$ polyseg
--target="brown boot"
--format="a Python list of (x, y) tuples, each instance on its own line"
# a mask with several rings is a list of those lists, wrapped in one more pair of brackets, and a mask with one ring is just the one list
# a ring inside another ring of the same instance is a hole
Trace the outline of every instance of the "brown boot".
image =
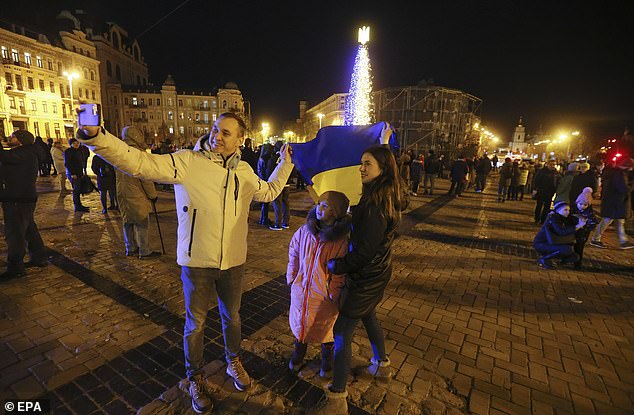
[(207, 394), (206, 383), (201, 374), (190, 378), (189, 394), (190, 392), (192, 408), (196, 413), (201, 414), (209, 412), (213, 407), (212, 401)]
[(307, 344), (299, 341), (296, 338), (294, 344), (295, 348), (293, 354), (289, 362), (289, 369), (293, 372), (298, 372), (303, 363), (307, 350)]
[(321, 346), (321, 366), (319, 375), (323, 378), (332, 376), (333, 359), (334, 345), (334, 341), (329, 343), (323, 343)]

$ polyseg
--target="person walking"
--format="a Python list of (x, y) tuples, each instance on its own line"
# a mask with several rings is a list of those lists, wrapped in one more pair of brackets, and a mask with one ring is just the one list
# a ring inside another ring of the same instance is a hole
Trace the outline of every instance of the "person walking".
[(491, 161), (485, 154), (478, 161), (476, 165), (476, 192), (484, 192), (486, 186), (486, 182), (492, 168)]
[(441, 164), (439, 160), (435, 155), (433, 150), (429, 150), (428, 156), (425, 160), (424, 171), (425, 171), (424, 178), (424, 194), (433, 195), (434, 189), (434, 184), (436, 176), (440, 174), (441, 170)]
[(603, 233), (612, 222), (616, 222), (616, 226), (620, 249), (629, 249), (634, 248), (634, 244), (630, 242), (625, 230), (625, 220), (631, 213), (631, 208), (628, 202), (630, 189), (627, 183), (626, 174), (634, 168), (634, 160), (627, 158), (620, 162), (614, 167), (606, 167), (602, 174), (601, 210), (600, 212), (602, 219), (592, 237), (590, 244), (595, 247), (604, 249), (608, 247), (602, 240)]
[(192, 408), (197, 414), (212, 410), (213, 404), (207, 392), (203, 376), (204, 334), (208, 309), (213, 295), (217, 296), (225, 346), (226, 372), (232, 379), (237, 390), (244, 391), (250, 387), (251, 379), (241, 363), (241, 336), (240, 310), (244, 269), (247, 253), (247, 241), (249, 208), (252, 200), (264, 202), (271, 201), (281, 192), (293, 168), (289, 146), (282, 148), (282, 160), (267, 182), (257, 177), (247, 163), (240, 160), (239, 148), (247, 129), (245, 121), (236, 113), (227, 112), (220, 115), (215, 121), (211, 131), (198, 140), (193, 150), (185, 149), (172, 154), (156, 155), (131, 147), (108, 132), (104, 128), (79, 125), (78, 137), (95, 152), (119, 170), (132, 176), (155, 182), (174, 184), (175, 199), (178, 222), (177, 262), (181, 267), (181, 278), (184, 296), (185, 316), (184, 337), (185, 370), (188, 377)]
[(469, 172), (467, 164), (463, 155), (459, 155), (457, 160), (453, 162), (450, 168), (450, 175), (451, 183), (450, 188), (447, 194), (451, 196), (455, 188), (455, 195), (459, 197), (463, 190), (465, 183), (466, 177)]
[(498, 185), (498, 201), (503, 203), (508, 196), (507, 195), (508, 191), (510, 187), (513, 173), (513, 165), (510, 157), (506, 157), (504, 164), (500, 168), (499, 172)]
[(517, 181), (516, 195), (519, 195), (519, 200), (522, 201), (524, 196), (526, 187), (528, 182), (529, 172), (530, 168), (528, 163), (526, 161), (522, 161), (522, 162), (519, 166), (519, 171)]
[(67, 187), (67, 179), (66, 172), (64, 164), (64, 150), (62, 146), (62, 142), (59, 140), (54, 141), (50, 151), (52, 162), (58, 174), (58, 178), (60, 186), (60, 196), (64, 195), (68, 192)]
[(81, 184), (85, 169), (84, 152), (80, 148), (80, 142), (76, 139), (72, 137), (69, 141), (70, 147), (64, 151), (64, 163), (66, 174), (70, 181), (72, 186), (72, 192), (74, 208), (75, 212), (89, 212), (89, 208), (83, 205), (81, 201)]
[[(7, 246), (7, 270), (0, 275), (0, 282), (24, 276), (28, 267), (47, 267), (47, 255), (45, 246), (34, 220), (34, 214), (38, 196), (36, 188), (36, 182), (41, 162), (47, 159), (47, 152), (35, 144), (35, 138), (31, 133), (25, 130), (16, 130), (10, 136), (8, 142), (10, 150), (0, 149), (0, 200), (2, 204), (4, 224), (4, 233)], [(31, 260), (25, 264), (24, 260), (27, 246)]]
[(289, 315), (289, 324), (295, 337), (293, 354), (289, 362), (289, 368), (294, 372), (298, 372), (303, 363), (309, 342), (321, 344), (321, 358), (320, 377), (328, 377), (332, 372), (334, 340), (333, 335), (333, 328), (338, 315), (338, 304), (340, 291), (344, 284), (344, 276), (330, 273), (326, 266), (328, 260), (344, 256), (348, 250), (348, 246), (351, 217), (347, 214), (349, 199), (342, 193), (330, 190), (321, 195), (316, 206), (309, 212), (306, 222), (294, 234), (289, 247), (289, 259), (286, 276), (291, 293), (291, 301)]
[[(43, 177), (48, 177), (50, 174), (51, 167), (48, 161), (48, 156), (46, 158), (40, 161), (39, 170), (39, 175)], [(38, 153), (47, 154), (49, 153), (49, 149), (47, 145), (40, 136), (36, 136), (35, 139), (34, 145), (38, 147)]]
[[(115, 169), (107, 162), (97, 155), (92, 158), (91, 168), (97, 179), (97, 187), (100, 193), (100, 199), (102, 207), (102, 214), (107, 214), (107, 210), (119, 210), (116, 192), (116, 178)], [(107, 206), (108, 196), (110, 201), (110, 207)]]
[(548, 160), (542, 169), (537, 170), (534, 183), (534, 188), (536, 203), (534, 218), (535, 223), (543, 224), (550, 209), (551, 203), (557, 187), (558, 179), (558, 175), (555, 169), (555, 164), (554, 160)]
[[(281, 193), (273, 202), (274, 213), (275, 219), (274, 223), (269, 226), (270, 230), (278, 231), (289, 228), (290, 218), (289, 196), (290, 188), (289, 190), (290, 185), (286, 183)], [(277, 141), (274, 147), (274, 153), (268, 161), (267, 164), (267, 176), (269, 177), (275, 169), (280, 160), (280, 151), (284, 143), (281, 141)]]
[[(411, 194), (414, 196), (418, 196), (418, 191), (422, 177), (423, 173), (424, 165), (423, 161), (421, 160), (422, 156), (417, 156), (413, 151), (412, 156), (412, 160), (410, 166), (410, 179), (412, 183)], [(426, 189), (426, 182), (425, 187), (424, 194), (428, 193)], [(432, 181), (433, 184), (433, 178)]]
[[(382, 299), (387, 285), (392, 275), (391, 250), (401, 216), (399, 174), (395, 159), (387, 146), (374, 146), (364, 152), (361, 159), (362, 196), (360, 202), (352, 211), (352, 232), (349, 252), (344, 257), (328, 260), (328, 268), (330, 272), (337, 275), (346, 274), (346, 284), (341, 295), (339, 314), (334, 327), (335, 355), (332, 383), (325, 388), (325, 397), (311, 413), (321, 415), (347, 414), (347, 383), (352, 356), (352, 337), (359, 321), (363, 321), (374, 354), (367, 369), (371, 376), (386, 378), (391, 376), (390, 359), (386, 353), (384, 335), (376, 316), (375, 309)], [(387, 143), (391, 131), (387, 125), (382, 134), (381, 143)]]
[[(268, 143), (264, 143), (260, 151), (260, 156), (258, 160), (257, 170), (257, 174), (260, 178), (264, 180), (268, 180), (270, 175), (271, 171), (268, 170), (268, 166), (269, 160), (274, 156), (274, 150), (272, 145)], [(261, 210), (260, 219), (258, 222), (259, 225), (268, 226), (270, 225), (270, 220), (268, 216), (269, 215), (270, 203), (268, 202), (261, 202)]]

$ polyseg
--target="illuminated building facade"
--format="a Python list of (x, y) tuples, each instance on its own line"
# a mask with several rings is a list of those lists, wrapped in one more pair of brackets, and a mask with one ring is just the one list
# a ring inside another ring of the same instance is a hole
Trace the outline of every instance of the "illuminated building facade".
[[(0, 137), (7, 138), (15, 129), (26, 129), (45, 139), (49, 137), (59, 139), (73, 137), (74, 131), (72, 105), (76, 106), (79, 102), (94, 103), (101, 103), (101, 93), (98, 62), (94, 45), (87, 38), (85, 33), (77, 30), (62, 30), (54, 37), (29, 31), (17, 26), (0, 23), (0, 50), (1, 54), (0, 79)], [(77, 75), (70, 82), (66, 74)]]

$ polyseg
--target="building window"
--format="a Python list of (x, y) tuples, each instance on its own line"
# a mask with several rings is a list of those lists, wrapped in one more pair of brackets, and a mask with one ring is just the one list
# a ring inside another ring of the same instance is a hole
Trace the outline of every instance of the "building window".
[(45, 124), (45, 132), (47, 137), (50, 137), (50, 124), (51, 123), (47, 122)]
[(182, 135), (184, 135), (185, 131), (184, 126), (180, 126), (179, 129), (179, 133)]
[(182, 99), (179, 99), (178, 102), (178, 106), (181, 107), (183, 106), (183, 102)]
[(182, 111), (179, 115), (180, 120), (181, 119), (184, 119), (184, 114)]
[(119, 65), (117, 64), (115, 68), (116, 79), (119, 81), (121, 81), (121, 71)]
[(170, 125), (169, 128), (169, 132), (170, 134), (174, 134), (174, 130), (173, 126)]
[(67, 118), (67, 114), (66, 107), (63, 103), (62, 106), (63, 118)]
[(151, 106), (153, 105), (153, 100), (154, 99), (150, 98), (148, 100), (148, 105)]
[(33, 111), (37, 111), (37, 105), (36, 100), (32, 100), (30, 101), (31, 103), (31, 110)]
[(137, 97), (132, 97), (132, 104), (133, 106), (137, 106), (138, 104), (138, 102)]
[(124, 104), (127, 105), (128, 105), (128, 97), (124, 97)]
[(168, 106), (173, 106), (173, 102), (172, 98), (168, 98)]
[(83, 97), (83, 90), (82, 88), (78, 88), (78, 93), (80, 98)]
[(117, 105), (118, 103), (118, 98), (119, 97), (115, 96), (114, 95), (113, 100), (114, 105)]
[(140, 98), (140, 104), (141, 106), (145, 106), (145, 100), (144, 98)]
[(32, 61), (30, 53), (25, 52), (25, 63), (30, 66)]
[(55, 86), (54, 82), (51, 81), (49, 85), (50, 89), (51, 94), (52, 93), (55, 93)]
[(42, 102), (42, 104), (43, 112), (46, 113), (48, 112), (47, 104), (46, 102)]
[(203, 108), (206, 109), (208, 108), (208, 102), (209, 101), (205, 100), (203, 102)]
[(141, 119), (144, 120), (146, 119), (146, 112), (142, 111), (141, 114)]
[(12, 49), (12, 56), (13, 60), (15, 63), (19, 63), (19, 54), (17, 50), (16, 49)]
[(110, 61), (106, 61), (106, 65), (107, 75), (110, 77), (112, 77), (112, 66)]
[(156, 105), (159, 106), (161, 105), (161, 102), (159, 98), (157, 98), (156, 101)]
[(217, 116), (214, 112), (214, 114), (212, 114), (212, 120), (215, 122), (217, 120)]
[(56, 138), (59, 139), (61, 138), (61, 134), (60, 125), (59, 123), (54, 123), (54, 129)]
[(170, 111), (168, 113), (168, 120), (173, 120), (173, 113), (174, 112)]
[(12, 96), (9, 97), (10, 108), (12, 109), (16, 109), (16, 105), (15, 98)]
[(227, 101), (225, 100), (223, 100), (222, 104), (222, 108), (225, 109), (227, 108)]
[(15, 76), (16, 86), (18, 90), (23, 90), (22, 78), (21, 75), (17, 75)]
[(39, 136), (40, 134), (39, 122), (34, 122), (34, 131), (36, 136)]
[(44, 80), (40, 79), (39, 82), (39, 86), (41, 91), (45, 91), (45, 85)]
[(95, 72), (96, 71), (92, 70), (90, 72), (90, 80), (93, 81), (95, 80)]
[(8, 49), (4, 46), (1, 47), (2, 54), (2, 58), (5, 59), (9, 59), (9, 54)]
[(5, 73), (5, 77), (7, 84), (8, 85), (13, 85), (12, 74), (8, 72)]
[(65, 98), (64, 87), (64, 85), (62, 84), (59, 85), (60, 94), (61, 98)]
[(89, 78), (89, 74), (88, 69), (84, 68), (83, 72), (84, 76), (84, 79), (88, 80)]
[(32, 77), (27, 77), (27, 85), (29, 90), (33, 90), (34, 88), (34, 81)]
[(60, 76), (64, 74), (63, 73), (64, 67), (62, 62), (60, 61), (58, 61), (58, 73)]
[(96, 91), (94, 90), (92, 90), (91, 95), (92, 95), (92, 99), (95, 100), (96, 100)]
[(48, 67), (49, 70), (53, 70), (53, 64), (51, 60), (49, 60), (47, 61)]
[(195, 121), (198, 121), (196, 122), (200, 121), (200, 115), (201, 114), (197, 113), (195, 115)]
[(57, 105), (56, 103), (52, 103), (52, 110), (53, 114), (57, 114)]
[(43, 64), (42, 57), (40, 56), (36, 56), (36, 63), (37, 67), (42, 68), (43, 68)]
[(210, 122), (209, 121), (209, 115), (208, 113), (204, 113), (203, 116), (203, 121), (206, 123)]

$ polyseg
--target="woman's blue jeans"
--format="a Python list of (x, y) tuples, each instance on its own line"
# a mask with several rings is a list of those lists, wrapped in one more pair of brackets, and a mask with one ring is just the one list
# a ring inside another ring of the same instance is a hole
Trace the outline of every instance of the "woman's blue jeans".
[(373, 351), (375, 360), (384, 360), (386, 359), (384, 334), (377, 319), (375, 309), (369, 315), (361, 319), (355, 319), (346, 317), (340, 314), (336, 322), (333, 330), (334, 334), (334, 359), (333, 380), (331, 390), (334, 392), (341, 392), (346, 390), (347, 380), (349, 374), (352, 357), (352, 350), (351, 345), (354, 332), (359, 320), (363, 322)]

